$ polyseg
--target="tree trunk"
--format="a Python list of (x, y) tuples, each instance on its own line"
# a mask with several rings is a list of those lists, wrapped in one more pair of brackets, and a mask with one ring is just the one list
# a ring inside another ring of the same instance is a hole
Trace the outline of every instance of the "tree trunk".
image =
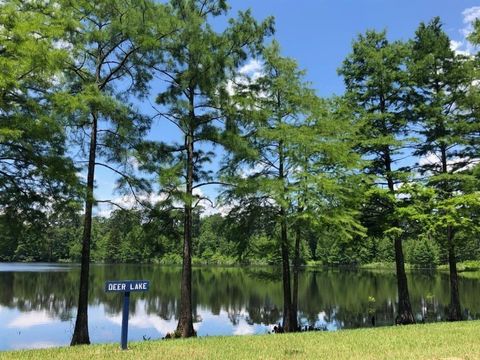
[(462, 320), (461, 306), (460, 302), (458, 282), (458, 278), (456, 262), (455, 248), (453, 239), (454, 235), (452, 228), (449, 225), (447, 228), (448, 252), (449, 265), (450, 281), (450, 288), (451, 298), (449, 307), (448, 320), (451, 321), (458, 321)]
[[(288, 238), (287, 221), (287, 214), (284, 203), (280, 205), (280, 212), (281, 240), (282, 270), (283, 292), (284, 307), (283, 310), (283, 328), (285, 332), (292, 332), (297, 330), (296, 317), (293, 313), (291, 292), (290, 268)], [(279, 178), (283, 183), (284, 193), (286, 195), (284, 165), (284, 155), (283, 142), (279, 141)]]
[(92, 114), (92, 123), (90, 139), (89, 155), (87, 175), (87, 183), (85, 209), (84, 223), (82, 241), (82, 253), (81, 264), (80, 283), (77, 314), (74, 331), (70, 345), (90, 344), (88, 328), (88, 306), (89, 284), (90, 242), (91, 244), (92, 214), (94, 199), (94, 177), (96, 156), (97, 134), (97, 119), (96, 114)]
[(402, 245), (402, 241), (400, 237), (396, 237), (394, 241), (395, 241), (395, 251), (396, 269), (397, 279), (398, 301), (398, 312), (396, 320), (396, 324), (406, 325), (407, 324), (414, 324), (415, 322), (409, 296), (408, 284), (405, 270), (403, 250)]
[(288, 238), (287, 235), (287, 223), (285, 211), (282, 207), (280, 212), (281, 220), (281, 243), (282, 265), (283, 296), (284, 307), (283, 310), (283, 327), (285, 332), (292, 332), (297, 330), (296, 322), (296, 316), (293, 316), (293, 311), (291, 297), (290, 267), (289, 260)]
[[(296, 320), (296, 326), (298, 330), (298, 295), (299, 279), (300, 257), (300, 249), (301, 233), (301, 229), (300, 225), (297, 219), (295, 238), (294, 257), (293, 280), (292, 308), (293, 314)], [(299, 208), (298, 212), (301, 213), (302, 210)]]
[[(183, 262), (181, 284), (180, 313), (176, 333), (182, 337), (191, 337), (196, 335), (193, 327), (192, 308), (192, 265), (191, 261), (192, 239), (192, 198), (193, 190), (194, 168), (193, 164), (194, 160), (193, 131), (190, 125), (190, 129), (185, 139), (185, 145), (187, 153), (186, 176), (186, 192), (187, 198), (184, 209), (184, 233), (183, 256)], [(191, 121), (194, 121), (194, 114), (191, 114)]]
[[(456, 260), (454, 240), (454, 232), (451, 226), (447, 226), (447, 238), (448, 256), (449, 266), (450, 288), (450, 295), (451, 297), (448, 312), (448, 321), (457, 321), (462, 320), (462, 317), (460, 301), (458, 283), (458, 277), (456, 264)], [(442, 169), (442, 173), (448, 173), (447, 151), (445, 146), (441, 146), (440, 149), (441, 153)]]
[[(397, 281), (398, 301), (398, 311), (396, 319), (396, 324), (406, 325), (415, 323), (415, 320), (412, 309), (409, 296), (408, 283), (406, 275), (402, 240), (400, 236), (396, 236), (394, 241), (395, 257)], [(387, 148), (385, 152), (385, 165), (387, 176), (387, 182), (390, 193), (395, 194), (394, 180), (391, 175), (391, 163), (390, 150)], [(396, 225), (398, 228), (398, 223)]]

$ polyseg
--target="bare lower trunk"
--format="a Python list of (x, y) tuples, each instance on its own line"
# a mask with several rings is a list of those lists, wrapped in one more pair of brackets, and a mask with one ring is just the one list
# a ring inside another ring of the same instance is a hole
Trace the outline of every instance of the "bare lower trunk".
[(458, 278), (456, 262), (455, 248), (453, 240), (453, 231), (450, 225), (447, 229), (448, 251), (449, 268), (450, 278), (450, 288), (451, 298), (449, 307), (448, 320), (451, 321), (457, 321), (462, 320), (461, 306), (460, 302), (458, 282)]
[[(415, 323), (415, 320), (412, 309), (409, 296), (408, 283), (405, 268), (402, 240), (400, 236), (396, 236), (394, 242), (396, 269), (397, 280), (398, 302), (398, 312), (396, 318), (396, 324), (406, 325)], [(391, 165), (392, 163), (389, 148), (385, 152), (385, 167), (387, 174), (391, 174)], [(395, 192), (395, 186), (393, 177), (391, 175), (387, 175), (387, 181), (389, 190), (394, 196)], [(394, 226), (399, 227), (398, 222)]]
[[(448, 258), (449, 264), (450, 286), (450, 293), (451, 297), (448, 312), (448, 321), (457, 321), (462, 320), (461, 308), (460, 301), (458, 283), (458, 277), (456, 263), (456, 258), (454, 240), (454, 231), (451, 226), (447, 226), (447, 236)], [(447, 152), (446, 146), (440, 146), (441, 153), (442, 171), (444, 174), (448, 173)]]
[(409, 297), (409, 293), (407, 280), (404, 263), (404, 258), (403, 253), (402, 242), (401, 238), (397, 237), (395, 239), (395, 251), (396, 269), (397, 279), (398, 301), (398, 312), (396, 320), (396, 324), (400, 324), (404, 325), (409, 324), (414, 324), (415, 320), (412, 309)]
[[(292, 332), (297, 330), (297, 320), (296, 315), (293, 314), (292, 299), (290, 273), (289, 246), (288, 245), (287, 218), (287, 211), (284, 205), (281, 205), (279, 214), (280, 218), (281, 233), (280, 236), (281, 245), (282, 267), (283, 297), (283, 328), (285, 332)], [(283, 141), (280, 141), (278, 146), (279, 166), (279, 180), (282, 180), (284, 193), (285, 195), (287, 191), (285, 183), (284, 162), (285, 161), (284, 154)]]
[(94, 188), (94, 178), (96, 155), (97, 129), (97, 120), (96, 115), (93, 115), (89, 153), (87, 176), (87, 183), (85, 209), (84, 223), (82, 241), (82, 252), (81, 265), (80, 282), (78, 304), (77, 314), (74, 331), (70, 345), (90, 344), (88, 328), (88, 306), (89, 284), (90, 242), (91, 244), (92, 213), (94, 198), (93, 192)]
[(288, 240), (287, 233), (287, 226), (285, 212), (282, 208), (281, 213), (281, 243), (282, 265), (283, 296), (283, 327), (285, 332), (291, 332), (296, 331), (296, 317), (293, 316), (293, 311), (291, 297), (290, 267), (289, 260)]
[(186, 178), (186, 193), (188, 197), (184, 209), (185, 213), (184, 218), (184, 230), (183, 263), (181, 285), (180, 314), (176, 332), (180, 337), (191, 337), (196, 335), (193, 327), (192, 306), (192, 267), (191, 260), (192, 238), (192, 202), (191, 198), (193, 191), (193, 163), (194, 159), (193, 148), (193, 134), (191, 131), (186, 137), (185, 146), (187, 151)]
[(195, 336), (195, 332), (193, 328), (192, 305), (192, 279), (191, 250), (191, 235), (192, 213), (192, 209), (185, 208), (185, 224), (184, 222), (185, 229), (183, 253), (183, 262), (181, 284), (181, 289), (180, 310), (179, 319), (177, 327), (177, 334), (182, 337), (190, 337)]
[(296, 234), (294, 252), (294, 257), (293, 280), (293, 287), (292, 302), (292, 306), (293, 316), (295, 316), (296, 322), (296, 326), (298, 329), (298, 297), (299, 279), (300, 257), (300, 251), (301, 231), (300, 226), (298, 223), (296, 229)]

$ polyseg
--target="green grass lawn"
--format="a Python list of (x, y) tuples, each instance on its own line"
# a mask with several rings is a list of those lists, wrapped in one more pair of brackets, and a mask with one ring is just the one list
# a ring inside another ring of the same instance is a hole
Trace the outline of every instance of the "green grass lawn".
[(348, 330), (333, 332), (314, 332), (295, 334), (217, 337), (210, 337), (182, 340), (131, 342), (127, 351), (121, 351), (118, 344), (84, 346), (0, 353), (0, 359), (147, 359), (332, 359), (338, 360), (348, 359), (480, 359), (480, 321), (448, 323), (369, 329)]

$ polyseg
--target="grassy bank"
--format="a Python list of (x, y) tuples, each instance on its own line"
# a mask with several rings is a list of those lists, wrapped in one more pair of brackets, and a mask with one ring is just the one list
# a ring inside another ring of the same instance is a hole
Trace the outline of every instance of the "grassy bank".
[[(457, 271), (460, 277), (471, 279), (476, 279), (476, 280), (480, 279), (480, 261), (474, 260), (470, 261), (466, 261), (457, 263)], [(441, 272), (448, 273), (449, 271), (449, 265), (438, 265), (437, 270)]]
[[(466, 261), (457, 263), (457, 271), (460, 276), (468, 278), (480, 279), (480, 261), (474, 260), (470, 261)], [(372, 270), (377, 270), (382, 271), (386, 270), (391, 271), (395, 271), (395, 262), (378, 262), (376, 263), (372, 263), (360, 265), (359, 269)], [(449, 265), (447, 264), (438, 265), (435, 269), (426, 269), (416, 268), (410, 264), (406, 263), (405, 266), (406, 270), (426, 270), (424, 271), (436, 270), (440, 272), (449, 273)]]
[(373, 329), (346, 330), (335, 332), (316, 332), (297, 334), (219, 337), (202, 338), (183, 340), (153, 341), (130, 343), (128, 352), (119, 350), (118, 344), (84, 346), (72, 348), (64, 348), (0, 353), (0, 359), (116, 359), (276, 359), (362, 359), (366, 360), (379, 359), (480, 359), (480, 342), (477, 337), (480, 332), (480, 321), (456, 323), (444, 323), (399, 327), (389, 327)]
[[(395, 271), (396, 267), (395, 262), (377, 262), (373, 263), (363, 264), (359, 266), (360, 269), (377, 270), (384, 270)], [(410, 264), (406, 263), (405, 264), (405, 269), (408, 270), (412, 270), (413, 268)]]
[[(474, 260), (470, 260), (472, 261), (466, 261), (457, 263), (457, 270), (459, 273), (466, 272), (480, 272), (480, 261)], [(449, 267), (448, 264), (444, 264), (446, 265), (440, 265), (436, 268), (441, 271), (449, 271)]]

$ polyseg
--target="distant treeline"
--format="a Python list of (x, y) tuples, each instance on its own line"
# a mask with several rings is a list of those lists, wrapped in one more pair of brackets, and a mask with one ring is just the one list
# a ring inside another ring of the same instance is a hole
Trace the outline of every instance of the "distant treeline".
[[(116, 210), (108, 217), (94, 217), (92, 243), (92, 258), (94, 262), (113, 263), (144, 263), (181, 264), (182, 234), (182, 214), (173, 212), (155, 213), (145, 210)], [(197, 212), (194, 217), (194, 231), (193, 264), (231, 265), (278, 265), (281, 260), (274, 227), (241, 228), (235, 219), (218, 214), (202, 217)], [(0, 261), (80, 262), (81, 256), (81, 243), (82, 219), (80, 215), (70, 214), (66, 216), (57, 216), (56, 220), (43, 227), (23, 227), (19, 225), (13, 226), (14, 220), (1, 217), (2, 235), (0, 245)], [(301, 264), (306, 265), (339, 266), (357, 266), (370, 263), (383, 262), (394, 263), (395, 257), (392, 240), (373, 231), (369, 237), (346, 239), (336, 236), (335, 232), (319, 232), (312, 228), (305, 232), (307, 236), (301, 247)], [(418, 237), (413, 233), (404, 243), (406, 262), (417, 268), (434, 268), (437, 264), (448, 264), (448, 254), (436, 241)], [(459, 234), (458, 261), (473, 260), (480, 260), (480, 233), (473, 237)]]

